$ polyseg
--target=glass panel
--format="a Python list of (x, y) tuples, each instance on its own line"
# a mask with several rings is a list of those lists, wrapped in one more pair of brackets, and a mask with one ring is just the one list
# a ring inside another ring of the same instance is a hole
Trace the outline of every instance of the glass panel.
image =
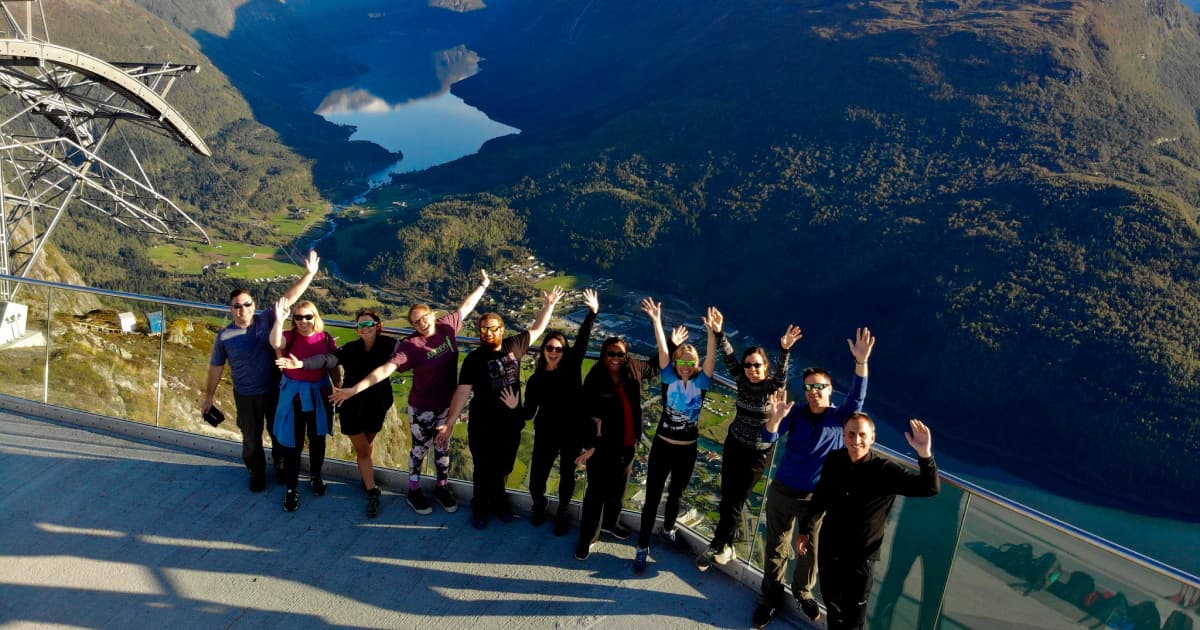
[(155, 423), (158, 400), (156, 391), (159, 363), (159, 338), (150, 333), (146, 312), (159, 310), (155, 303), (133, 300), (116, 300), (76, 291), (57, 290), (51, 295), (52, 314), (49, 372), (49, 404), (150, 424)]
[[(871, 628), (883, 630), (887, 628), (933, 630), (942, 607), (947, 584), (957, 547), (967, 499), (964, 491), (944, 483), (941, 493), (935, 497), (923, 498), (898, 497), (889, 517), (885, 532), (884, 544), (874, 570), (876, 574), (868, 610)], [(944, 621), (942, 628), (962, 627)]]
[(1182, 610), (1178, 601), (1186, 599), (1186, 592), (1176, 581), (1121, 558), (1089, 542), (1057, 530), (975, 496), (968, 509), (943, 608), (943, 621), (970, 628), (1054, 628), (1107, 627), (1140, 630), (1162, 628), (1172, 615), (1195, 619), (1195, 612)]
[(203, 420), (199, 408), (206, 384), (209, 359), (217, 331), (228, 324), (228, 318), (218, 311), (167, 306), (152, 312), (149, 317), (152, 331), (161, 331), (163, 351), (163, 378), (165, 384), (159, 417), (159, 426), (240, 442), (240, 434), (236, 422), (236, 411), (227, 366), (213, 405), (225, 414), (227, 420), (215, 428)]
[(25, 284), (18, 292), (13, 304), (0, 304), (0, 393), (39, 402), (43, 401), (46, 351), (46, 320), (49, 289)]

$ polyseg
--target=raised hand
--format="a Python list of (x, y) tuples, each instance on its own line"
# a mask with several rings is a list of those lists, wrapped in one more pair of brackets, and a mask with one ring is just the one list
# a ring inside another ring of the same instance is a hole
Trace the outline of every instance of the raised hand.
[(708, 309), (708, 316), (703, 319), (705, 326), (714, 333), (718, 333), (722, 332), (723, 326), (723, 314), (715, 307), (710, 306)]
[(304, 264), (306, 271), (310, 275), (315, 275), (319, 269), (319, 262), (320, 260), (315, 250), (310, 250)]
[(780, 339), (780, 346), (784, 349), (789, 349), (793, 346), (795, 342), (801, 339), (803, 335), (801, 329), (795, 325), (789, 325), (785, 332)]
[(685, 325), (679, 325), (672, 330), (671, 339), (673, 343), (677, 346), (681, 345), (686, 342), (689, 337), (690, 332)]
[(652, 321), (661, 321), (661, 302), (657, 303), (654, 301), (652, 297), (646, 297), (641, 303), (641, 310), (647, 314)]
[(515, 391), (515, 387), (506, 387), (500, 393), (500, 401), (511, 410), (516, 409), (519, 403), (519, 398)]
[(771, 406), (771, 418), (777, 418), (781, 419), (789, 413), (794, 405), (794, 401), (788, 401), (788, 393), (786, 388), (780, 388), (771, 394), (769, 401)]
[(911, 432), (906, 432), (905, 435), (907, 441), (914, 449), (920, 457), (927, 458), (932, 456), (932, 441), (931, 432), (927, 426), (921, 421), (917, 419), (911, 419), (910, 424)]
[(548, 292), (544, 291), (542, 293), (542, 299), (546, 306), (553, 307), (563, 296), (564, 292), (561, 286), (555, 285), (552, 290)]
[(876, 339), (871, 333), (868, 327), (857, 328), (855, 340), (847, 340), (849, 348), (857, 363), (862, 364), (866, 364), (874, 347)]
[(303, 361), (296, 358), (294, 354), (290, 354), (286, 357), (281, 357), (275, 360), (276, 367), (280, 369), (299, 369), (303, 368)]
[(283, 322), (290, 316), (290, 301), (285, 297), (281, 297), (276, 302), (274, 306), (274, 313), (276, 321)]
[(593, 313), (598, 313), (599, 309), (599, 303), (598, 294), (594, 289), (588, 288), (583, 291), (583, 298), (585, 303)]
[(480, 271), (481, 276), (481, 280), (480, 287), (487, 288), (490, 284), (490, 279), (486, 271), (482, 269)]

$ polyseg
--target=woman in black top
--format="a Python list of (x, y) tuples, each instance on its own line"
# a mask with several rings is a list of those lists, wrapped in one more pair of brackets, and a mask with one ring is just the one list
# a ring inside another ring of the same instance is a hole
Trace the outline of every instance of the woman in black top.
[(568, 509), (575, 490), (575, 459), (580, 453), (580, 432), (585, 418), (578, 404), (581, 390), (581, 369), (599, 306), (597, 293), (590, 288), (583, 292), (584, 302), (590, 309), (580, 327), (573, 346), (568, 344), (565, 335), (556, 331), (548, 332), (542, 345), (535, 372), (527, 381), (525, 393), (525, 417), (534, 418), (534, 440), (529, 487), (532, 498), (532, 526), (539, 526), (545, 521), (547, 504), (546, 491), (547, 479), (557, 457), (559, 461), (558, 505), (554, 531), (557, 536), (565, 535), (569, 527)]
[[(381, 491), (375, 485), (373, 466), (373, 440), (382, 428), (387, 413), (394, 403), (391, 381), (385, 379), (352, 398), (345, 400), (338, 408), (342, 433), (349, 437), (355, 450), (358, 468), (368, 497), (366, 512), (371, 519), (379, 514)], [(280, 358), (276, 364), (282, 368), (316, 368), (327, 369), (340, 364), (344, 371), (343, 384), (350, 388), (378, 367), (388, 362), (395, 350), (397, 340), (382, 333), (380, 315), (368, 309), (361, 309), (356, 316), (356, 330), (359, 338), (328, 354), (311, 357), (306, 364), (291, 357)]]

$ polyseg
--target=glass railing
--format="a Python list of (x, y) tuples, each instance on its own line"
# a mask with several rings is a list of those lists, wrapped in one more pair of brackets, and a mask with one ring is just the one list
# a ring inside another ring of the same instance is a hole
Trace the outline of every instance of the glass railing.
[[(1090, 626), (1137, 629), (1199, 627), (1200, 581), (1194, 576), (1094, 536), (943, 472), (943, 493), (931, 499), (897, 499), (876, 568), (870, 615), (871, 628), (1048, 628)], [(198, 407), (215, 333), (228, 322), (226, 307), (0, 276), (23, 284), (20, 299), (27, 309), (23, 323), (5, 322), (6, 337), (0, 337), (0, 394), (36, 402), (239, 442), (241, 438), (233, 421), (214, 428), (201, 420)], [(734, 404), (729, 382), (722, 378), (722, 386), (710, 394), (702, 423), (706, 428), (694, 475), (683, 500), (680, 523), (707, 540), (715, 524), (719, 487), (721, 441)], [(402, 373), (392, 378), (397, 402), (376, 442), (375, 463), (381, 467), (407, 470), (409, 436), (404, 411), (411, 376)], [(761, 569), (762, 503), (770, 471), (754, 492), (735, 543), (738, 557)], [(533, 426), (526, 426), (510, 485), (515, 490), (527, 489)], [(627, 491), (628, 524), (635, 525), (640, 509), (646, 467), (638, 464)], [(470, 459), (462, 423), (453, 441), (452, 477), (464, 480)], [(659, 417), (658, 382), (646, 384), (645, 426), (651, 432)], [(348, 438), (335, 431), (329, 438), (329, 456), (354, 461)], [(216, 404), (233, 414), (232, 389), (226, 381), (219, 390)], [(343, 339), (353, 338), (349, 322), (326, 320), (327, 328)], [(913, 459), (881, 447), (878, 453), (914, 469)], [(554, 471), (548, 484), (548, 496), (554, 497), (558, 479)], [(581, 498), (586, 484), (580, 470), (575, 499)], [(639, 451), (639, 463), (648, 452), (649, 436)], [(533, 370), (532, 356), (523, 363), (526, 376)], [(461, 342), (468, 347), (476, 341), (465, 337)], [(410, 331), (389, 329), (393, 335)]]

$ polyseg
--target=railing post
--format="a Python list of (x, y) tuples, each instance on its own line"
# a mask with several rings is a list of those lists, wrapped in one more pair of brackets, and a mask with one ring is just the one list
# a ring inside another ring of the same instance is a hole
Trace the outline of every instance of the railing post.
[(49, 380), (50, 357), (52, 340), (51, 333), (51, 326), (53, 311), (53, 305), (52, 298), (53, 288), (47, 285), (46, 290), (46, 313), (44, 367), (43, 368), (43, 395), (42, 404), (48, 404)]
[[(165, 339), (167, 332), (166, 304), (159, 303), (162, 316), (162, 329), (159, 334), (158, 371), (156, 385), (156, 402), (155, 425), (161, 427), (161, 411), (164, 387), (163, 378), (165, 353), (164, 349)], [(147, 325), (152, 328), (152, 324), (149, 320), (149, 314), (147, 314)]]

